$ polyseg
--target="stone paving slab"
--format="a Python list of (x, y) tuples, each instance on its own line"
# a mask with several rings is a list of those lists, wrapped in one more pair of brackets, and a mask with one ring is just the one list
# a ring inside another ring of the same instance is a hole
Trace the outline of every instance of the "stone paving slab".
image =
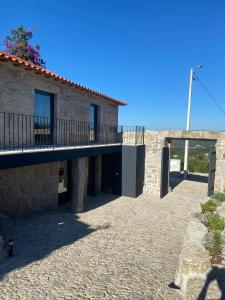
[(174, 281), (176, 269), (178, 263), (181, 245), (188, 222), (196, 212), (200, 211), (199, 202), (205, 198), (207, 189), (206, 184), (186, 181), (179, 185), (169, 194), (165, 198), (161, 199), (145, 194), (135, 199), (123, 197), (117, 198), (104, 194), (97, 197), (89, 198), (89, 210), (82, 214), (74, 215), (64, 210), (53, 212), (47, 212), (27, 218), (14, 219), (11, 223), (2, 226), (3, 235), (4, 239), (13, 238), (15, 242), (15, 256), (0, 265), (0, 299), (116, 299), (123, 300), (166, 299), (170, 300), (181, 299), (180, 295), (175, 291), (168, 288), (168, 284)]

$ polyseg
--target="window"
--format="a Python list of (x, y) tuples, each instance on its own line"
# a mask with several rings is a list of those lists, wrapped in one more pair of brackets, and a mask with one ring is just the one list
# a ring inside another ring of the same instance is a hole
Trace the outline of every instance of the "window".
[(98, 118), (98, 106), (93, 104), (92, 105), (91, 103), (89, 112), (90, 132), (90, 141), (92, 142), (96, 142), (97, 138), (97, 134)]
[(53, 122), (53, 95), (45, 92), (39, 91), (35, 91), (34, 107), (35, 113), (34, 121), (35, 137), (35, 144), (40, 145), (45, 145), (52, 144)]

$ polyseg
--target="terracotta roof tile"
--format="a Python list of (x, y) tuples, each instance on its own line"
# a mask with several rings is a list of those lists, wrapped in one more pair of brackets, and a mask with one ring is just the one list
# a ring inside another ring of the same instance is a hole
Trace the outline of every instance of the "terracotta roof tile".
[(99, 97), (104, 100), (107, 100), (112, 102), (115, 104), (125, 106), (123, 105), (127, 105), (127, 103), (122, 101), (105, 95), (93, 90), (83, 86), (79, 84), (60, 76), (57, 74), (40, 66), (36, 65), (33, 63), (22, 59), (11, 55), (5, 52), (0, 51), (0, 60), (10, 61), (14, 63), (16, 63), (20, 65), (24, 65), (27, 69), (33, 70), (37, 73), (45, 75), (47, 77), (54, 78), (52, 79), (58, 80), (65, 84), (67, 84), (74, 87), (78, 89)]

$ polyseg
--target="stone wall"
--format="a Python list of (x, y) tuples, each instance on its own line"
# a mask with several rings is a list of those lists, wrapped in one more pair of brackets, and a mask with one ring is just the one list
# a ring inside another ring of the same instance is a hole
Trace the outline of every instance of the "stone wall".
[(221, 192), (225, 191), (225, 138), (223, 139), (219, 139), (216, 144), (216, 166), (215, 183), (215, 191), (219, 191)]
[(212, 140), (216, 141), (216, 164), (215, 187), (215, 191), (219, 191), (221, 192), (225, 191), (225, 132), (194, 131), (188, 131), (190, 132), (182, 131), (146, 131), (145, 134), (145, 143), (146, 147), (145, 160), (145, 182), (144, 191), (148, 193), (153, 194), (160, 195), (161, 171), (162, 148), (165, 146), (169, 146), (168, 141), (174, 138), (178, 139), (182, 139), (189, 138), (187, 139), (206, 140)]
[(33, 212), (48, 208), (56, 208), (58, 205), (58, 184), (59, 162), (52, 163), (48, 163), (4, 170), (0, 170), (0, 212), (7, 215), (12, 216), (24, 215)]
[(178, 267), (177, 267), (175, 279), (175, 284), (180, 287), (179, 294), (181, 294), (183, 299), (189, 300), (204, 299), (212, 300), (215, 299), (223, 299), (220, 289), (217, 282), (222, 282), (224, 275), (224, 266), (211, 266), (209, 256), (207, 252), (202, 243), (204, 237), (207, 232), (207, 228), (197, 219), (192, 219), (189, 224), (182, 244)]
[(161, 163), (162, 149), (164, 145), (164, 139), (160, 136), (159, 132), (146, 132), (145, 135), (145, 177), (144, 192), (150, 193), (151, 194), (155, 194), (159, 195), (160, 193), (161, 171)]
[[(58, 187), (60, 162), (55, 162), (51, 163), (48, 163), (15, 168), (0, 170), (0, 212), (9, 216), (15, 216), (28, 215), (28, 214), (46, 209), (54, 209), (58, 207)], [(87, 196), (88, 172), (89, 157), (79, 157), (71, 160), (71, 190), (69, 194), (71, 207), (72, 212), (82, 212), (84, 209), (85, 200)], [(96, 194), (101, 192), (102, 166), (102, 156), (96, 156), (95, 173), (95, 190)]]
[(89, 122), (89, 107), (90, 103), (95, 104), (100, 106), (99, 119), (101, 124), (118, 124), (118, 106), (110, 101), (103, 100), (99, 97), (81, 91), (72, 86), (69, 86), (62, 83), (51, 78), (44, 77), (39, 74), (37, 74), (32, 71), (26, 70), (22, 67), (17, 67), (8, 62), (0, 61), (0, 112), (13, 112), (19, 114), (23, 114), (34, 115), (34, 94), (35, 90), (39, 90), (54, 94), (54, 103), (55, 117), (85, 122)]

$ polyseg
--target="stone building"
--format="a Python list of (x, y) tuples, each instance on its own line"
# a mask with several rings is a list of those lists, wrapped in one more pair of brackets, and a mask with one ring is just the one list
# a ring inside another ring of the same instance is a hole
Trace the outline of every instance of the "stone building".
[(216, 142), (215, 152), (211, 158), (212, 162), (209, 177), (209, 193), (225, 190), (225, 133), (221, 132), (185, 131), (150, 131), (144, 132), (144, 127), (135, 126), (127, 127), (118, 125), (118, 106), (127, 104), (125, 102), (112, 98), (80, 85), (41, 67), (0, 51), (0, 212), (9, 216), (13, 216), (26, 214), (44, 209), (55, 209), (69, 201), (72, 211), (79, 212), (83, 211), (87, 194), (95, 195), (102, 191), (115, 194), (136, 197), (144, 192), (162, 197), (169, 191), (169, 170), (170, 144), (173, 139), (188, 140), (211, 140)]
[(55, 208), (69, 201), (74, 211), (82, 211), (87, 193), (94, 195), (103, 190), (117, 194), (121, 194), (121, 156), (122, 130), (118, 125), (118, 106), (126, 103), (99, 93), (62, 77), (52, 72), (31, 63), (4, 53), (0, 51), (0, 201), (0, 212), (9, 216), (21, 215), (47, 208)]

